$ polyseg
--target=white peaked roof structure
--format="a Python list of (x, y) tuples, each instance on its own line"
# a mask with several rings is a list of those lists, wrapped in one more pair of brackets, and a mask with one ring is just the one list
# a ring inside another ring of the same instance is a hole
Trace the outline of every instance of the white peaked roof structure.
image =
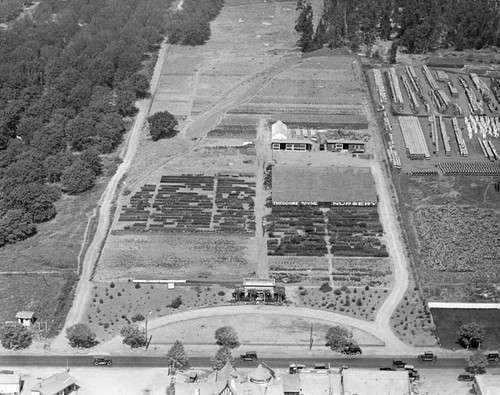
[(288, 129), (286, 125), (281, 121), (278, 121), (271, 126), (272, 136), (272, 140), (286, 140), (287, 138), (288, 133)]

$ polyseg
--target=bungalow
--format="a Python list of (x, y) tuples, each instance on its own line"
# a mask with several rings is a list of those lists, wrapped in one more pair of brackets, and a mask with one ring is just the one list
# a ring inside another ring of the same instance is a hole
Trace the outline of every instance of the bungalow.
[(54, 375), (45, 380), (43, 380), (34, 386), (31, 390), (31, 395), (67, 395), (72, 393), (76, 391), (78, 387), (74, 378), (66, 371), (59, 373)]
[(30, 311), (20, 311), (16, 314), (16, 318), (18, 322), (18, 323), (24, 326), (29, 327), (36, 321), (36, 319), (34, 315), (34, 312)]

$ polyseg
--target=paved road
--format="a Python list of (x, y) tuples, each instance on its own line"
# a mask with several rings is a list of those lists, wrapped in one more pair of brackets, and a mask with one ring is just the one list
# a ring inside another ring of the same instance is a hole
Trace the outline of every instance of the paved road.
[[(332, 358), (303, 358), (299, 360), (288, 358), (267, 358), (252, 362), (247, 362), (236, 360), (235, 368), (247, 368), (256, 367), (260, 362), (264, 362), (272, 368), (286, 368), (292, 363), (298, 363), (305, 364), (307, 368), (311, 368), (316, 364), (324, 364), (333, 367), (340, 367), (344, 365), (359, 368), (372, 368), (377, 369), (383, 366), (392, 366), (392, 357), (376, 357), (343, 356)], [(78, 367), (83, 366), (91, 366), (93, 362), (92, 356), (46, 356), (10, 355), (0, 357), (0, 367), (27, 366), (43, 367), (48, 366)], [(112, 367), (168, 367), (166, 357), (155, 356), (109, 356), (113, 362)], [(459, 358), (441, 358), (434, 362), (421, 362), (414, 358), (403, 358), (404, 362), (413, 366), (417, 369), (421, 368), (432, 369), (452, 369), (463, 370), (465, 366), (465, 359)], [(190, 358), (190, 365), (194, 367), (211, 367), (210, 358), (204, 357)], [(500, 367), (500, 363), (489, 363), (493, 367)], [(100, 366), (95, 368), (105, 369), (110, 367)]]

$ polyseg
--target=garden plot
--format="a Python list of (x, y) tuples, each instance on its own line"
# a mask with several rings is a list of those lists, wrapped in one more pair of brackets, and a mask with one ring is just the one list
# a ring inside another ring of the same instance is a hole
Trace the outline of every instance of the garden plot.
[(254, 270), (252, 250), (253, 246), (252, 238), (244, 236), (221, 235), (197, 233), (192, 234), (188, 233), (169, 232), (160, 234), (128, 234), (122, 232), (109, 235), (94, 277), (98, 281), (107, 281), (121, 279), (202, 279), (208, 281), (235, 281), (240, 282), (242, 278), (249, 277)]
[(194, 89), (194, 85), (196, 81), (196, 75), (191, 75), (183, 74), (185, 75), (171, 74), (162, 74), (160, 78), (159, 84), (157, 89), (163, 94), (168, 96), (173, 95), (184, 95), (188, 94)]
[(303, 285), (318, 285), (329, 281), (329, 270), (328, 259), (325, 257), (306, 257), (302, 256), (298, 257), (290, 256), (268, 256), (269, 274), (270, 277), (276, 279), (277, 282), (286, 283), (299, 283)]
[(332, 279), (334, 284), (345, 284), (351, 286), (362, 286), (391, 287), (394, 279), (391, 260), (387, 258), (370, 258), (368, 257), (356, 258), (334, 257), (332, 261)]
[(351, 288), (344, 285), (339, 288), (332, 289), (326, 282), (319, 289), (315, 287), (299, 287), (298, 294), (301, 306), (323, 309), (344, 314), (358, 318), (373, 321), (378, 310), (388, 296), (388, 289), (373, 289), (368, 286), (359, 288), (355, 287)]
[(173, 289), (167, 289), (167, 284), (140, 284), (127, 281), (123, 282), (116, 282), (96, 283), (92, 292), (92, 299), (85, 316), (86, 322), (96, 333), (98, 341), (107, 340), (118, 334), (122, 327), (134, 323), (143, 325), (146, 314), (149, 320), (172, 313), (187, 310), (213, 306), (227, 303), (232, 297), (233, 288), (226, 288), (218, 285), (206, 286), (179, 286)]
[(266, 227), (269, 237), (267, 242), (268, 248), (268, 255), (309, 256), (324, 256), (327, 252), (325, 240), (325, 227), (323, 213), (315, 207), (309, 206), (273, 206), (271, 214), (266, 217)]
[[(215, 177), (202, 175), (162, 175), (159, 185), (153, 184), (146, 184), (130, 198), (130, 203), (123, 206), (118, 221), (125, 223), (124, 230), (153, 231), (207, 231), (241, 233), (255, 233), (254, 211), (255, 183), (247, 178), (236, 175), (219, 175)], [(249, 151), (248, 147), (241, 147), (241, 151)]]
[(430, 347), (436, 345), (436, 339), (434, 335), (435, 329), (432, 318), (425, 301), (415, 285), (411, 283), (391, 318), (391, 324), (396, 335), (407, 343), (416, 346), (425, 346)]
[(500, 216), (492, 210), (451, 206), (442, 207), (418, 207), (413, 214), (413, 220), (420, 245), (419, 254), (421, 258), (419, 264), (423, 270), (423, 274), (428, 280), (440, 272), (449, 274), (449, 282), (453, 283), (460, 277), (470, 283), (475, 282), (500, 282), (500, 272), (498, 268), (498, 258), (500, 254), (500, 246), (497, 241), (500, 233)]
[(332, 254), (338, 256), (364, 256), (387, 257), (388, 253), (385, 246), (381, 241), (383, 234), (382, 226), (379, 220), (378, 212), (376, 207), (334, 207), (325, 214), (328, 219), (328, 230), (332, 247)]
[(216, 97), (221, 97), (226, 91), (231, 89), (241, 83), (241, 76), (223, 75), (212, 75), (200, 75), (198, 79), (195, 96), (206, 97), (212, 96)]

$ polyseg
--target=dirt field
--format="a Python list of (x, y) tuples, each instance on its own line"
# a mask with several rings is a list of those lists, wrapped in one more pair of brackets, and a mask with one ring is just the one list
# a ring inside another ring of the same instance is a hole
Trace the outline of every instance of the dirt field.
[(240, 281), (244, 277), (250, 275), (254, 270), (252, 239), (248, 237), (211, 234), (188, 234), (167, 232), (163, 234), (117, 234), (109, 236), (94, 278), (97, 281), (107, 281), (123, 279), (155, 279), (159, 278), (168, 279), (203, 279), (209, 281)]
[[(310, 341), (311, 324), (313, 327), (313, 338), (314, 344), (324, 344), (326, 333), (332, 324), (325, 321), (311, 321), (284, 314), (271, 317), (259, 314), (249, 315), (228, 317), (228, 316), (205, 318), (178, 323), (150, 331), (154, 339), (152, 345), (171, 344), (176, 339), (189, 344), (213, 344), (215, 331), (221, 326), (228, 325), (232, 327), (238, 332), (241, 343), (241, 349), (257, 344), (264, 345), (276, 345), (283, 344), (297, 345), (302, 344), (307, 347)], [(368, 333), (351, 327), (356, 342), (361, 345), (376, 345), (379, 341)]]

